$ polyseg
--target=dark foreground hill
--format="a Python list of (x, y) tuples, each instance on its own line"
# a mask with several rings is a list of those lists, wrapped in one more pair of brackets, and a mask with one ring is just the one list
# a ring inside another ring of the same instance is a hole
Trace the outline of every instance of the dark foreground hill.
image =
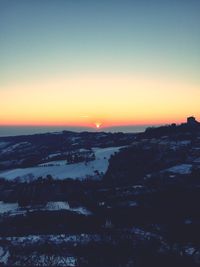
[[(149, 130), (135, 136), (118, 135), (117, 143), (123, 141), (127, 146), (111, 157), (108, 170), (101, 180), (57, 180), (50, 176), (46, 178), (40, 178), (31, 182), (8, 181), (3, 179), (0, 182), (0, 266), (51, 266), (118, 267), (167, 267), (171, 266), (192, 267), (200, 267), (200, 238), (199, 234), (200, 222), (200, 132), (198, 124), (192, 125), (187, 124), (177, 126), (173, 125)], [(87, 133), (86, 141), (91, 134)]]

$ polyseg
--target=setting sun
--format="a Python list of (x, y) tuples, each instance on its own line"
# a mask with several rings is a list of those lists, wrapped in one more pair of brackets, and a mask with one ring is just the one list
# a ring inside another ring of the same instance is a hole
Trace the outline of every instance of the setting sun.
[(99, 129), (101, 127), (102, 123), (98, 122), (96, 122), (95, 125), (96, 128)]

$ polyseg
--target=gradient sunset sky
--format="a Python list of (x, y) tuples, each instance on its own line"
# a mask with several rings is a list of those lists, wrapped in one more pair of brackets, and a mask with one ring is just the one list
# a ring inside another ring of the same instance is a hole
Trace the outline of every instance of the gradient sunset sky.
[(187, 116), (194, 115), (200, 121), (200, 0), (170, 0), (166, 1), (158, 0), (63, 0), (0, 0), (0, 125), (67, 125), (90, 126), (100, 122), (104, 126), (179, 122), (184, 121)]

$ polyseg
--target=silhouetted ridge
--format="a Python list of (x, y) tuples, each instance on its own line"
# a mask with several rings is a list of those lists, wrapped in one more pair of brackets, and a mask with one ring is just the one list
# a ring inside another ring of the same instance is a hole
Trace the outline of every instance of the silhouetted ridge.
[(187, 135), (188, 134), (189, 135), (197, 133), (200, 131), (200, 122), (199, 122), (195, 119), (196, 118), (192, 116), (187, 118), (187, 122), (179, 125), (177, 125), (174, 123), (168, 125), (157, 127), (150, 127), (145, 130), (145, 132), (138, 135), (141, 138), (158, 138), (162, 136), (174, 136), (179, 135), (179, 139), (181, 134), (184, 135), (184, 139), (186, 134)]

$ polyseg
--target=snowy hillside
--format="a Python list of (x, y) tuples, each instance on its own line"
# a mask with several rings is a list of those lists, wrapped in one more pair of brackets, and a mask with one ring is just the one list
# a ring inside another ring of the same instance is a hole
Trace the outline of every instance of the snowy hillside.
[(55, 211), (66, 210), (70, 211), (87, 216), (92, 214), (88, 209), (82, 206), (80, 206), (72, 208), (68, 203), (68, 202), (59, 201), (55, 202), (51, 201), (46, 203), (46, 205), (42, 204), (41, 205), (31, 206), (20, 207), (18, 203), (5, 203), (2, 201), (0, 201), (0, 217), (2, 214), (7, 215), (12, 215), (12, 216), (21, 214), (25, 214), (29, 211), (30, 212), (34, 212), (39, 210), (42, 211)]
[(83, 162), (72, 164), (62, 164), (57, 164), (54, 166), (48, 166), (52, 164), (46, 164), (46, 166), (38, 166), (34, 167), (26, 168), (15, 169), (7, 171), (1, 173), (0, 176), (2, 178), (9, 179), (7, 180), (19, 179), (23, 181), (32, 180), (39, 177), (45, 177), (50, 174), (53, 178), (58, 179), (72, 178), (73, 179), (84, 179), (88, 177), (95, 176), (99, 179), (100, 174), (104, 174), (108, 168), (110, 156), (119, 151), (121, 147), (110, 147), (108, 148), (94, 148), (92, 149), (95, 155), (95, 160), (87, 162), (88, 163)]

